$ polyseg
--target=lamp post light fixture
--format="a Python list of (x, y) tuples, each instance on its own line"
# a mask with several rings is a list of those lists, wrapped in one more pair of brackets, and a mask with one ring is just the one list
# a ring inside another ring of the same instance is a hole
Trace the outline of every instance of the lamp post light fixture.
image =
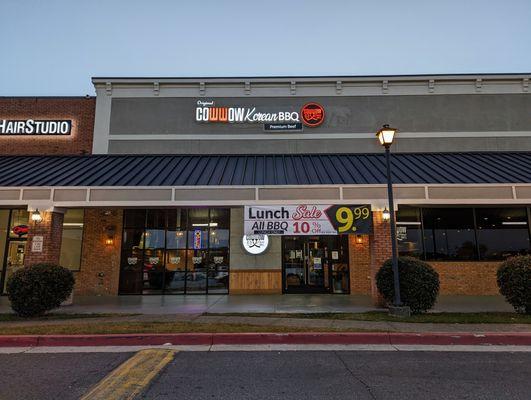
[(41, 222), (43, 218), (41, 214), (38, 209), (37, 209), (33, 211), (31, 215), (31, 220), (37, 224)]
[(394, 140), (394, 138), (398, 130), (389, 126), (387, 123), (376, 133), (376, 135), (380, 143), (385, 149), (386, 169), (388, 196), (389, 210), (385, 209), (382, 215), (382, 219), (390, 221), (391, 240), (392, 250), (392, 266), (394, 282), (394, 296), (393, 307), (390, 307), (390, 314), (398, 316), (410, 316), (410, 311), (409, 307), (403, 307), (401, 299), (400, 288), (400, 283), (398, 265), (398, 257), (396, 237), (396, 227), (392, 181), (390, 154), (390, 148)]
[(384, 124), (382, 128), (377, 132), (376, 136), (377, 136), (379, 140), (381, 145), (385, 147), (387, 149), (392, 145), (394, 138), (394, 137), (398, 130), (394, 128), (390, 128), (388, 124)]

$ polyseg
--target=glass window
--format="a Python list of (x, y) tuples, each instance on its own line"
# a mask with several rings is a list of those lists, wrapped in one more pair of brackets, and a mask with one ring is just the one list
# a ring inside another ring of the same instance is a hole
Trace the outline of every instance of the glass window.
[(228, 229), (230, 225), (230, 209), (210, 209), (210, 226), (215, 228), (222, 229)]
[(127, 228), (145, 228), (146, 210), (142, 209), (129, 209), (125, 210), (124, 217), (124, 226)]
[(207, 275), (208, 293), (224, 293), (228, 291), (229, 281), (229, 247), (230, 233), (229, 229), (230, 223), (230, 209), (210, 209), (210, 220), (209, 225), (210, 229), (209, 236), (209, 254)]
[(185, 289), (186, 275), (186, 249), (180, 250), (166, 250), (166, 262), (165, 264), (167, 273), (165, 285), (165, 290), (174, 293), (183, 293)]
[(9, 217), (9, 213), (10, 211), (6, 209), (0, 209), (0, 262), (3, 262), (6, 242), (8, 235)]
[(0, 251), (0, 264), (2, 268), (3, 287), (0, 291), (5, 291), (5, 286), (9, 277), (17, 270), (24, 267), (25, 250), (29, 227), (28, 225), (29, 213), (27, 210), (19, 209), (13, 209), (9, 210), (0, 210), (0, 244), (2, 247)]
[(167, 230), (166, 233), (166, 249), (186, 249), (186, 240), (187, 242), (186, 234), (186, 230)]
[(423, 256), (422, 231), (420, 209), (415, 207), (405, 207), (401, 206), (398, 210), (397, 215), (397, 237), (398, 251), (400, 256), (408, 256), (422, 258)]
[(166, 233), (166, 249), (186, 249), (187, 243), (187, 237), (186, 233), (187, 229), (187, 214), (186, 209), (177, 209), (173, 210), (168, 210), (168, 227)]
[(0, 269), (0, 281), (4, 266), (5, 251), (6, 247), (6, 242), (8, 237), (9, 215), (10, 211), (6, 209), (0, 209), (0, 266), (2, 269)]
[(124, 229), (122, 243), (121, 271), (120, 274), (120, 293), (129, 294), (136, 294), (141, 293), (142, 289), (143, 262), (144, 230), (143, 228), (128, 228)]
[(166, 271), (164, 266), (165, 258), (165, 252), (163, 248), (146, 248), (144, 252), (143, 277), (143, 285), (144, 293), (149, 293), (152, 291), (159, 291), (163, 289)]
[(478, 245), (481, 259), (492, 260), (503, 259), (515, 255), (528, 253), (530, 250), (530, 240), (527, 214), (525, 208), (476, 208), (476, 221), (478, 240)]
[(228, 291), (230, 220), (230, 209), (193, 208), (195, 209), (177, 208), (171, 209), (125, 210), (120, 281), (120, 293), (224, 293)]
[(60, 253), (60, 265), (71, 270), (76, 271), (80, 270), (82, 249), (82, 243), (84, 220), (84, 209), (68, 209), (64, 215), (62, 237)]
[(152, 210), (147, 210), (147, 214), (146, 223), (147, 228), (162, 228), (166, 227), (166, 210), (154, 209), (150, 209)]
[(129, 228), (125, 229), (124, 228), (123, 241), (122, 245), (124, 250), (133, 251), (142, 250), (144, 247), (144, 230), (140, 228), (132, 229), (133, 228)]
[(226, 209), (211, 209), (210, 214), (210, 221), (209, 225), (210, 229), (209, 244), (210, 249), (215, 249), (229, 247), (229, 242), (230, 234), (229, 230), (230, 220), (230, 210)]
[(228, 229), (223, 229), (211, 228), (210, 232), (209, 243), (209, 247), (212, 249), (229, 247), (230, 233)]
[(477, 259), (477, 251), (474, 226), (473, 212), (473, 208), (423, 208), (424, 238), (424, 243), (427, 260), (472, 260)]
[(5, 293), (7, 282), (10, 276), (15, 272), (20, 269), (24, 267), (24, 263), (25, 251), (26, 240), (12, 239), (8, 241), (7, 255), (5, 259), (6, 263), (4, 267), (4, 285), (3, 289)]
[(205, 208), (201, 208), (197, 209), (189, 209), (189, 229), (203, 228), (207, 228), (209, 225), (209, 209)]
[(145, 237), (144, 241), (144, 245), (145, 249), (154, 248), (165, 248), (165, 229), (146, 229), (144, 235)]
[(188, 248), (194, 250), (207, 249), (209, 240), (208, 236), (208, 229), (195, 228), (188, 231)]
[(209, 256), (207, 276), (208, 282), (208, 289), (209, 293), (216, 293), (227, 292), (229, 283), (229, 248), (224, 248), (222, 249), (211, 249)]
[(17, 209), (13, 209), (11, 212), (11, 221), (10, 226), (9, 237), (19, 239), (27, 237), (28, 231), (29, 213), (27, 210)]
[(167, 224), (168, 230), (186, 230), (187, 226), (187, 214), (188, 214), (186, 209), (180, 209), (176, 209), (168, 210), (168, 214), (167, 218), (168, 222)]

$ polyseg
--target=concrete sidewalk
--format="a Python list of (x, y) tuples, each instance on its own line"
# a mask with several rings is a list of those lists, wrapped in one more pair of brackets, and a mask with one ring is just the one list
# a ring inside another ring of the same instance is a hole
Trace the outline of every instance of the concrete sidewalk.
[[(76, 313), (125, 313), (148, 314), (187, 314), (220, 313), (312, 313), (338, 312), (357, 313), (377, 310), (369, 296), (355, 295), (245, 295), (216, 295), (177, 295), (115, 296), (111, 297), (79, 296), (74, 298), (74, 305), (61, 308), (55, 312)], [(512, 307), (506, 302), (502, 296), (446, 296), (442, 295), (433, 310), (435, 312), (513, 312)], [(6, 313), (11, 312), (8, 300), (5, 296), (0, 298), (0, 313)]]

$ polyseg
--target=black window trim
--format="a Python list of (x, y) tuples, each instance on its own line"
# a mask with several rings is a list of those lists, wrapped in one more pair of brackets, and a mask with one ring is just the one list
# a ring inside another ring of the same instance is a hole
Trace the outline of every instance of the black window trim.
[[(188, 292), (187, 288), (188, 266), (188, 252), (190, 249), (189, 236), (190, 210), (205, 207), (175, 207), (173, 208), (141, 208), (144, 212), (144, 221), (143, 226), (137, 226), (133, 227), (126, 224), (126, 212), (133, 208), (125, 209), (122, 216), (123, 221), (122, 232), (126, 229), (141, 229), (144, 233), (149, 229), (155, 229), (147, 227), (148, 219), (148, 211), (158, 209), (165, 211), (164, 232), (164, 241), (166, 245), (168, 226), (168, 211), (179, 209), (186, 211), (186, 223), (185, 230), (186, 234), (185, 261), (185, 277), (183, 290), (176, 292), (165, 289), (165, 283), (163, 280), (163, 286), (159, 293), (123, 293), (119, 282), (119, 295), (140, 295), (144, 296), (155, 295), (209, 295), (208, 280), (208, 265), (207, 268), (206, 287), (204, 291)], [(228, 273), (229, 278), (227, 281), (227, 290), (221, 293), (213, 292), (213, 294), (230, 294), (230, 233), (229, 233), (228, 243), (227, 247), (223, 247), (227, 252)], [(231, 220), (231, 207), (216, 207), (208, 206), (208, 220), (210, 223), (211, 217), (212, 209), (224, 209), (228, 210), (228, 230), (230, 232)], [(209, 223), (207, 229), (207, 244), (206, 253), (207, 265), (210, 258), (210, 233), (212, 228)], [(142, 262), (144, 262), (146, 248), (145, 243), (146, 235), (143, 234)], [(164, 269), (166, 262), (166, 248), (165, 250), (163, 264)], [(120, 257), (123, 257), (123, 242), (120, 252)], [(120, 275), (122, 270), (122, 260), (120, 260)]]
[[(398, 206), (415, 208), (419, 210), (419, 215), (421, 231), (420, 239), (421, 243), (422, 257), (423, 261), (442, 262), (490, 262), (503, 261), (503, 259), (486, 259), (482, 258), (479, 249), (478, 230), (477, 225), (476, 210), (484, 208), (520, 208), (525, 210), (527, 218), (527, 229), (530, 242), (531, 244), (531, 206), (514, 204), (501, 204), (469, 205), (447, 205), (441, 204), (419, 205), (414, 205), (404, 204)], [(467, 209), (472, 209), (473, 217), (474, 234), (476, 250), (476, 257), (473, 259), (456, 259), (444, 260), (428, 258), (425, 246), (425, 233), (424, 214), (423, 210), (428, 208), (445, 208), (450, 209), (454, 208)], [(397, 224), (401, 223), (397, 219)], [(531, 248), (529, 250), (531, 254)]]

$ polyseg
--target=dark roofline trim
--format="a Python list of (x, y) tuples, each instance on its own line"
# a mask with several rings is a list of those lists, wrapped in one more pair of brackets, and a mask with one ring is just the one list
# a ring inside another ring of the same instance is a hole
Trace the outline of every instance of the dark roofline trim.
[(0, 96), (0, 100), (9, 99), (63, 99), (94, 99), (97, 97), (96, 96), (86, 94), (88, 95), (66, 96), (55, 95), (47, 96)]
[[(176, 154), (168, 153), (146, 154), (131, 153), (109, 154), (61, 154), (39, 155), (34, 154), (4, 155), (0, 154), (0, 158), (16, 157), (39, 158), (45, 157), (48, 158), (100, 158), (143, 157), (155, 158), (158, 157), (254, 157), (258, 158), (265, 157), (295, 157), (336, 156), (352, 156), (356, 157), (369, 156), (384, 156), (384, 150), (381, 152), (349, 153), (303, 153), (299, 154), (285, 153), (252, 154), (230, 153), (196, 153)], [(507, 155), (518, 154), (531, 156), (531, 151), (521, 150), (506, 152), (495, 151), (459, 152), (398, 152), (392, 153), (392, 157), (411, 156), (424, 156), (428, 155), (443, 156), (474, 155)]]
[(255, 79), (265, 80), (288, 79), (318, 79), (331, 80), (339, 78), (346, 79), (373, 79), (377, 80), (391, 78), (437, 78), (450, 79), (454, 77), (463, 78), (470, 77), (498, 77), (505, 76), (514, 78), (521, 77), (527, 77), (531, 76), (531, 72), (513, 72), (505, 73), (502, 72), (498, 73), (458, 73), (436, 74), (410, 74), (388, 75), (281, 75), (265, 76), (257, 75), (243, 76), (239, 75), (233, 76), (142, 76), (99, 76), (91, 77), (92, 81), (115, 80), (154, 80), (158, 79), (195, 80), (222, 80)]

